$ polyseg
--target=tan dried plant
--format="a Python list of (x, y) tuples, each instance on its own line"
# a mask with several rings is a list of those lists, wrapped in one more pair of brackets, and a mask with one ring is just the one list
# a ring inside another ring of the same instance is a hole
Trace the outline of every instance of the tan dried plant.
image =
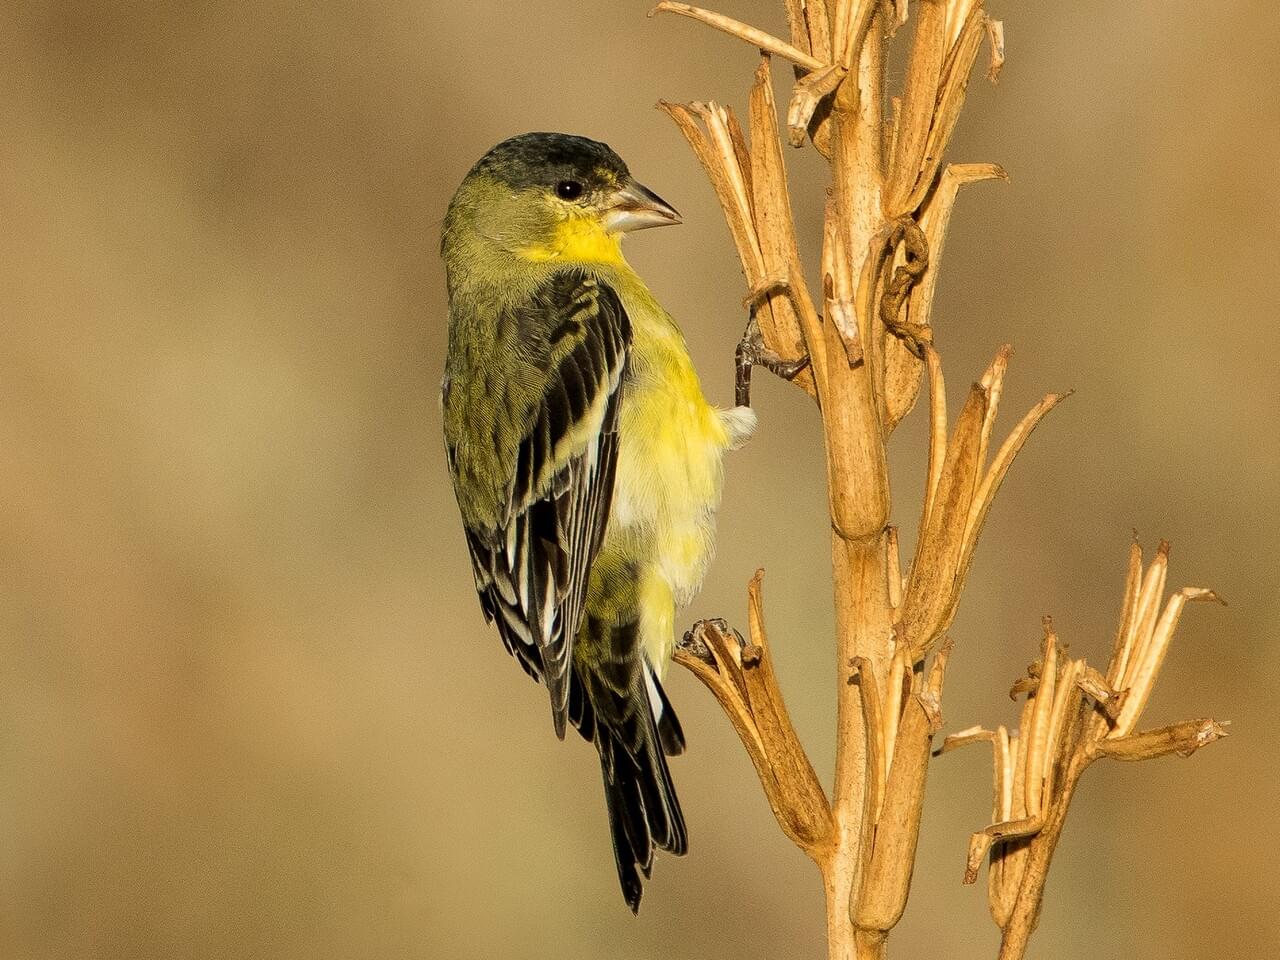
[[(822, 417), (829, 491), (838, 679), (837, 750), (833, 791), (826, 792), (794, 730), (782, 698), (765, 627), (761, 570), (749, 584), (746, 640), (721, 621), (700, 622), (675, 655), (716, 697), (742, 740), (781, 829), (820, 869), (826, 893), (828, 952), (832, 960), (882, 957), (908, 900), (933, 739), (938, 730), (952, 624), (987, 512), (1009, 467), (1037, 424), (1064, 397), (1049, 393), (998, 443), (994, 427), (1011, 350), (1005, 345), (970, 389), (958, 415), (949, 418), (942, 365), (934, 344), (931, 310), (950, 215), (962, 185), (1006, 176), (994, 163), (943, 164), (974, 63), (985, 44), (994, 82), (1004, 61), (1004, 29), (972, 0), (785, 0), (789, 40), (706, 9), (664, 0), (652, 13), (675, 13), (704, 23), (760, 49), (745, 132), (732, 110), (718, 103), (661, 104), (688, 141), (715, 189), (744, 271), (749, 325), (739, 352), (739, 403), (747, 399), (751, 363), (766, 362), (812, 396)], [(1096, 758), (1136, 759), (1189, 752), (1224, 735), (1222, 724), (1204, 719), (1135, 734), (1185, 602), (1214, 597), (1208, 590), (1182, 590), (1161, 607), (1169, 552), (1164, 544), (1144, 575), (1135, 544), (1115, 651), (1106, 674), (1067, 656), (1047, 622), (1041, 658), (1013, 691), (1026, 697), (1018, 730), (974, 728), (946, 739), (943, 749), (983, 740), (994, 745), (993, 823), (973, 837), (964, 880), (972, 883), (982, 859), (990, 854), (990, 908), (1003, 933), (1001, 958), (1022, 958), (1039, 913), (1049, 863), (1081, 772)], [(809, 142), (829, 164), (818, 293), (811, 293), (798, 250), (772, 74), (774, 57), (789, 61), (796, 77), (784, 118), (786, 141), (797, 148)], [(886, 443), (928, 382), (929, 456), (915, 552), (904, 574), (892, 524)], [(891, 97), (884, 70), (889, 44), (910, 33), (904, 88)]]

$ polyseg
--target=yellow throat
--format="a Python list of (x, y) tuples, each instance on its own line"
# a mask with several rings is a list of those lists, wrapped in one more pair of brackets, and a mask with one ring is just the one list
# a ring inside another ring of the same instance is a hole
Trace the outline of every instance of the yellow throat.
[(532, 262), (545, 262), (553, 260), (618, 265), (624, 263), (619, 235), (607, 233), (598, 217), (591, 216), (575, 216), (558, 223), (549, 243), (533, 245), (521, 249), (520, 254)]

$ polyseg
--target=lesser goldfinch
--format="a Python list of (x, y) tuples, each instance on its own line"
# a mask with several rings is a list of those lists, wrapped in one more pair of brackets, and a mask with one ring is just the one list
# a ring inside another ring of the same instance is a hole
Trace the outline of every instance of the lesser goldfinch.
[(524, 670), (547, 687), (557, 735), (570, 723), (598, 748), (619, 880), (628, 906), (637, 911), (656, 847), (683, 855), (688, 843), (685, 825), (665, 758), (683, 751), (684, 735), (660, 682), (674, 648), (674, 614), (699, 588), (712, 555), (714, 514), (720, 498), (722, 453), (750, 436), (756, 417), (747, 405), (720, 410), (706, 400), (680, 330), (623, 257), (620, 242), (626, 232), (681, 222), (676, 210), (633, 178), (619, 156), (604, 143), (564, 134), (529, 133), (497, 144), (470, 170), (450, 203), (441, 236), (450, 308), (449, 343), (442, 397), (447, 455), (483, 611)]

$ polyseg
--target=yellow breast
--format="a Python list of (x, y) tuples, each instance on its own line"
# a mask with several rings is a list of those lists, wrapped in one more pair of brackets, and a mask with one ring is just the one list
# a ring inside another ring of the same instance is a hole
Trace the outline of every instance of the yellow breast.
[(619, 438), (620, 445), (611, 522), (629, 531), (631, 538), (661, 571), (677, 605), (687, 602), (700, 585), (713, 553), (714, 512), (720, 498), (722, 474), (721, 461), (730, 439), (718, 411), (707, 402), (681, 334), (642, 284), (622, 281), (616, 286), (632, 321), (633, 341), (628, 380), (624, 391)]

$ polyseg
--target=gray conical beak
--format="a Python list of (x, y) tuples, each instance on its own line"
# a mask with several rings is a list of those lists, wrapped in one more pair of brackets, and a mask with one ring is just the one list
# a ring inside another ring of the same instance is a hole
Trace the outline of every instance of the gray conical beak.
[(633, 179), (628, 179), (619, 189), (612, 194), (605, 212), (605, 229), (611, 233), (627, 233), (647, 228), (681, 223), (681, 218), (677, 211), (654, 193)]

